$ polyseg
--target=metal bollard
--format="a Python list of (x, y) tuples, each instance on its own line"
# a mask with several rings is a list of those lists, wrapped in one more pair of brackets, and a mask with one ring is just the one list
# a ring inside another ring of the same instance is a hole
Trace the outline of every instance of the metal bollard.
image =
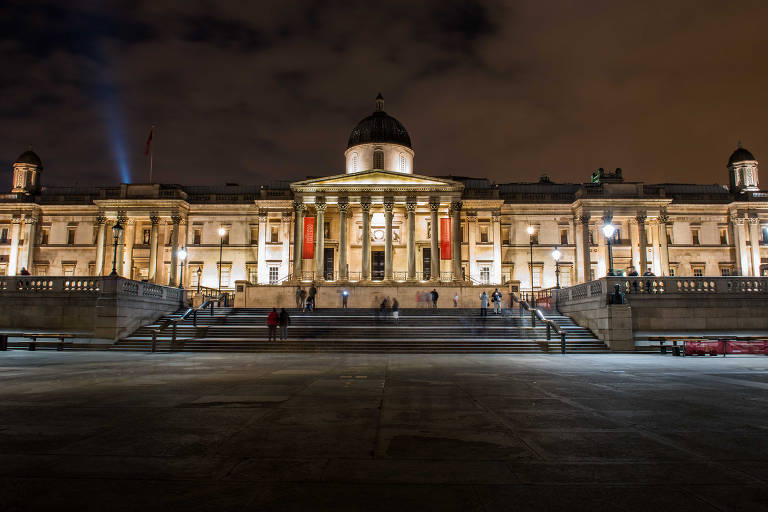
[(32, 339), (34, 340), (29, 344), (28, 349), (30, 351), (35, 351), (36, 349), (36, 340)]
[(212, 301), (210, 304), (210, 316), (214, 316), (214, 304)]
[(535, 310), (531, 310), (531, 317), (532, 327), (535, 327), (536, 325), (536, 319)]
[(151, 352), (155, 353), (156, 351), (157, 335), (157, 331), (154, 331), (152, 335), (152, 341), (151, 348)]
[(561, 332), (560, 334), (561, 342), (561, 353), (564, 354), (566, 353), (566, 334), (565, 332)]
[(197, 327), (197, 309), (193, 310), (193, 326), (196, 327)]
[(546, 326), (546, 338), (548, 341), (551, 340), (551, 327), (549, 323), (547, 323)]
[(7, 351), (8, 349), (8, 335), (4, 334), (0, 334), (0, 351)]
[(177, 322), (174, 321), (173, 325), (172, 336), (172, 341), (175, 342), (176, 340)]

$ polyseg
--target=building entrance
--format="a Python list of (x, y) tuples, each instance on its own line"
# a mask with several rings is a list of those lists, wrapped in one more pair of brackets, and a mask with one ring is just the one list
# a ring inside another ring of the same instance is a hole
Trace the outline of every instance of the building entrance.
[(324, 248), (324, 255), (323, 276), (325, 280), (334, 280), (334, 250), (331, 246), (331, 248)]
[[(429, 280), (431, 277), (431, 248), (423, 248), (422, 253), (422, 271), (424, 280)], [(439, 258), (439, 247), (437, 257)]]
[(384, 251), (372, 251), (371, 254), (371, 279), (375, 281), (380, 281), (384, 279), (385, 254)]

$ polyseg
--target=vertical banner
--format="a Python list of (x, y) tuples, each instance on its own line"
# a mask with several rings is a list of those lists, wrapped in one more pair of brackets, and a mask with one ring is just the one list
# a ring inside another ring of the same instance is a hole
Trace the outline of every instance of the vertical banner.
[(451, 247), (452, 247), (451, 240), (451, 220), (448, 216), (440, 219), (440, 260), (452, 260)]
[(315, 239), (314, 237), (315, 217), (304, 217), (302, 257), (304, 259), (314, 259), (314, 245)]

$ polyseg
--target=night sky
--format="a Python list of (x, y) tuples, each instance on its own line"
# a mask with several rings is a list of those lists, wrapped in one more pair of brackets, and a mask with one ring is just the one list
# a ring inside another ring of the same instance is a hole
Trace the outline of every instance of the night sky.
[(343, 173), (347, 137), (355, 124), (373, 110), (376, 93), (385, 95), (385, 110), (407, 126), (416, 152), (415, 173), (487, 177), (499, 183), (536, 180), (545, 172), (555, 181), (582, 182), (598, 167), (623, 168), (626, 179), (653, 182), (727, 183), (726, 160), (739, 140), (768, 166), (768, 65), (768, 2), (680, 1), (615, 2), (579, 1), (502, 2), (459, 0), (364, 2), (304, 1), (202, 1), (46, 2), (5, 0), (0, 7), (0, 165), (8, 171), (2, 188), (10, 187), (10, 163), (32, 143), (45, 164), (44, 185), (83, 185), (146, 181), (148, 167), (143, 148), (151, 124), (158, 124), (155, 148), (155, 181), (188, 184), (265, 184), (272, 180)]

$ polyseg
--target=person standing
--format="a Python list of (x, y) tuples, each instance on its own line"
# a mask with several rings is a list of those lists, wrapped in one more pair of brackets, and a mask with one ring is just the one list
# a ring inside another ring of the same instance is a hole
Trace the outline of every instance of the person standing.
[(437, 308), (438, 301), (439, 297), (439, 295), (436, 289), (434, 287), (431, 292), (432, 306), (435, 311)]
[(480, 316), (483, 317), (487, 317), (488, 301), (488, 297), (487, 292), (483, 291), (480, 297)]
[(315, 283), (313, 282), (310, 287), (309, 289), (308, 296), (312, 301), (312, 308), (313, 310), (317, 307), (316, 302), (317, 288), (315, 287)]
[(268, 338), (269, 341), (276, 341), (277, 337), (277, 328), (279, 319), (278, 314), (274, 306), (272, 310), (267, 316)]
[(20, 275), (24, 276), (28, 276), (32, 275), (30, 273), (26, 268), (27, 267), (22, 267), (21, 271), (19, 273)]
[(297, 285), (295, 296), (297, 310), (301, 311), (303, 309), (303, 305), (305, 293), (303, 289), (300, 285)]
[(348, 309), (348, 292), (345, 288), (342, 292), (342, 307), (346, 309), (347, 307)]
[(280, 329), (280, 340), (287, 340), (287, 335), (288, 327), (291, 321), (288, 311), (284, 308), (282, 308), (279, 317), (278, 321)]
[(394, 323), (397, 324), (399, 320), (399, 304), (396, 298), (393, 298), (392, 303), (392, 314)]
[(458, 308), (459, 299), (459, 295), (458, 292), (455, 292), (455, 294), (453, 298), (454, 308)]
[(494, 309), (494, 313), (497, 315), (501, 314), (501, 307), (502, 295), (500, 291), (496, 288), (492, 295), (492, 300)]

